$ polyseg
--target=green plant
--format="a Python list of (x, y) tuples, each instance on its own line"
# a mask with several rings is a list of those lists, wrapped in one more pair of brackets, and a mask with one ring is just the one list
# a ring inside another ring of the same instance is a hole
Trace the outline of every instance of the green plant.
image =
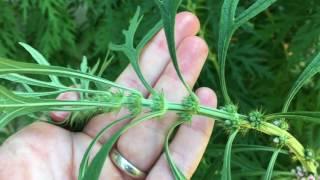
[[(88, 68), (86, 57), (83, 59), (80, 71), (50, 65), (44, 57), (29, 45), (20, 43), (32, 56), (38, 64), (25, 63), (13, 61), (6, 58), (0, 58), (0, 70), (1, 78), (21, 84), (25, 90), (12, 92), (3, 87), (0, 88), (1, 114), (1, 120), (0, 127), (4, 127), (18, 116), (25, 116), (39, 112), (58, 111), (63, 106), (68, 106), (68, 111), (74, 112), (72, 117), (63, 124), (71, 128), (80, 129), (94, 114), (114, 111), (122, 107), (126, 107), (130, 110), (130, 114), (116, 121), (102, 130), (88, 148), (80, 167), (79, 179), (98, 179), (103, 164), (111, 148), (118, 138), (126, 131), (144, 121), (160, 116), (170, 111), (178, 112), (181, 116), (180, 121), (173, 125), (171, 130), (168, 134), (164, 149), (173, 174), (176, 179), (185, 179), (183, 175), (175, 165), (168, 150), (168, 141), (174, 129), (190, 120), (192, 115), (201, 115), (216, 119), (230, 134), (224, 153), (224, 160), (221, 175), (222, 179), (232, 179), (231, 163), (234, 140), (240, 131), (245, 133), (249, 130), (254, 130), (271, 136), (275, 146), (272, 150), (273, 154), (268, 166), (267, 170), (264, 174), (264, 179), (271, 179), (276, 159), (283, 148), (287, 148), (293, 153), (288, 155), (296, 158), (307, 171), (317, 176), (317, 161), (311, 152), (301, 144), (293, 135), (288, 132), (288, 123), (292, 120), (301, 120), (311, 123), (319, 124), (319, 113), (314, 111), (297, 111), (287, 112), (292, 100), (298, 92), (319, 70), (320, 55), (316, 56), (305, 69), (294, 84), (284, 104), (282, 112), (265, 114), (260, 111), (251, 111), (247, 114), (240, 113), (237, 107), (228, 93), (225, 75), (225, 68), (227, 57), (227, 53), (232, 36), (238, 28), (242, 26), (259, 13), (263, 11), (275, 1), (269, 0), (257, 0), (248, 8), (237, 14), (236, 12), (238, 4), (238, 0), (225, 0), (222, 6), (217, 48), (218, 60), (218, 70), (224, 103), (222, 108), (216, 109), (200, 106), (192, 91), (185, 82), (179, 70), (175, 49), (173, 29), (174, 25), (174, 17), (181, 2), (177, 0), (155, 0), (159, 8), (162, 20), (153, 27), (136, 45), (135, 40), (136, 31), (142, 19), (139, 7), (131, 20), (128, 30), (124, 31), (125, 43), (121, 45), (110, 44), (110, 50), (119, 51), (126, 55), (142, 83), (153, 94), (153, 99), (145, 99), (139, 91), (119, 85), (113, 82), (100, 77), (109, 59), (100, 65), (99, 61), (93, 68)], [(162, 26), (164, 27), (171, 56), (179, 77), (191, 95), (179, 104), (167, 102), (161, 93), (155, 91), (144, 79), (138, 65), (138, 58), (143, 48), (146, 44)], [(92, 147), (105, 131), (122, 120), (137, 116), (143, 108), (148, 109), (148, 114), (131, 122), (118, 131), (101, 149), (89, 164), (88, 160)], [(82, 96), (80, 101), (55, 101), (54, 96), (63, 92), (77, 92)], [(76, 113), (83, 109), (89, 110), (84, 116)], [(119, 89), (117, 92), (105, 91), (106, 87)], [(270, 150), (270, 147), (261, 147), (263, 151)], [(244, 148), (250, 148), (249, 144)], [(33, 77), (34, 73), (38, 78)], [(81, 85), (69, 87), (72, 85)]]

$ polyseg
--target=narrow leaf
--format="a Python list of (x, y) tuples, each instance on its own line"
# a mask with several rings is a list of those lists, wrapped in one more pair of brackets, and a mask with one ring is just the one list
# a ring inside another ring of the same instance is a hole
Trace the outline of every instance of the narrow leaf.
[(126, 90), (140, 94), (141, 93), (133, 89), (128, 88), (105, 79), (88, 74), (83, 73), (69, 68), (66, 68), (54, 66), (48, 66), (36, 64), (19, 62), (0, 57), (0, 75), (3, 74), (13, 74), (11, 73), (25, 74), (52, 75), (66, 77), (71, 78), (84, 79), (96, 82), (96, 83), (100, 83)]
[(302, 88), (304, 84), (320, 71), (320, 52), (310, 63), (304, 70), (300, 75), (293, 85), (287, 97), (283, 107), (282, 112), (287, 112), (291, 102), (300, 89)]
[(220, 17), (219, 29), (218, 48), (219, 76), (222, 93), (226, 104), (231, 104), (231, 100), (228, 94), (228, 93), (225, 76), (225, 68), (227, 53), (232, 35), (235, 30), (233, 27), (234, 23), (236, 9), (238, 4), (239, 0), (225, 0), (222, 6)]
[(53, 89), (60, 88), (65, 88), (64, 86), (60, 85), (56, 85), (51, 82), (47, 82), (35, 79), (21, 75), (13, 73), (12, 74), (0, 75), (0, 79), (5, 79), (14, 82), (22, 84), (26, 84), (34, 86), (50, 88), (55, 88)]
[(169, 140), (171, 137), (173, 132), (177, 127), (185, 122), (186, 121), (177, 121), (176, 123), (171, 126), (166, 137), (165, 142), (164, 151), (165, 149), (165, 155), (169, 165), (172, 173), (173, 173), (174, 178), (177, 180), (185, 180), (187, 179), (182, 172), (176, 165), (170, 154), (169, 145)]
[[(25, 48), (37, 63), (41, 65), (45, 65), (50, 66), (50, 64), (44, 57), (44, 56), (35, 49), (29, 45), (25, 43), (21, 42), (19, 42), (20, 45)], [(61, 83), (58, 78), (54, 75), (49, 75), (50, 78), (52, 82), (53, 82), (57, 85), (61, 85)]]
[(236, 136), (239, 131), (238, 129), (236, 130), (234, 130), (230, 136), (227, 143), (224, 154), (223, 168), (221, 173), (222, 173), (221, 179), (224, 180), (232, 180), (231, 175), (231, 151), (233, 142)]
[(157, 4), (160, 11), (161, 16), (165, 33), (169, 51), (175, 70), (176, 71), (179, 78), (184, 85), (188, 92), (193, 95), (192, 91), (189, 86), (184, 79), (180, 71), (178, 60), (176, 52), (175, 35), (175, 18), (178, 8), (181, 3), (181, 0), (155, 0), (156, 4)]
[(271, 180), (272, 178), (273, 171), (276, 160), (281, 150), (281, 148), (280, 148), (274, 152), (269, 163), (268, 168), (264, 177), (264, 180)]
[(278, 0), (258, 0), (247, 9), (238, 16), (235, 21), (236, 22), (235, 26), (238, 27), (242, 25), (260, 13), (265, 10), (270, 6)]
[[(88, 63), (86, 56), (83, 56), (82, 61), (80, 65), (80, 71), (83, 73), (88, 73), (89, 75), (88, 70), (89, 72)], [(89, 89), (90, 83), (90, 81), (82, 79), (80, 79), (80, 85), (82, 89)], [(80, 93), (81, 98), (79, 99), (84, 99), (83, 94), (84, 93)]]
[(82, 158), (82, 160), (80, 166), (78, 179), (80, 180), (84, 178), (85, 173), (88, 167), (90, 154), (91, 153), (94, 146), (106, 131), (123, 121), (123, 120), (130, 119), (134, 116), (130, 115), (126, 115), (128, 116), (125, 116), (116, 120), (109, 124), (105, 127), (97, 134), (88, 147), (85, 152)]
[(102, 75), (111, 63), (114, 57), (115, 56), (110, 56), (110, 51), (108, 51), (105, 57), (98, 73), (97, 72), (97, 76), (101, 77)]
[(155, 25), (154, 26), (154, 27), (150, 29), (140, 42), (139, 42), (137, 46), (137, 50), (140, 52), (139, 55), (143, 49), (147, 44), (155, 35), (157, 33), (161, 30), (162, 26), (163, 26), (162, 21), (160, 21)]
[(127, 131), (129, 129), (135, 126), (144, 121), (160, 116), (164, 113), (162, 112), (154, 112), (150, 114), (149, 114), (138, 119), (132, 120), (130, 123), (123, 127), (119, 130), (104, 144), (96, 155), (93, 159), (83, 177), (83, 180), (98, 180), (106, 160), (113, 146), (121, 135)]
[(31, 113), (27, 111), (29, 109), (25, 108), (17, 108), (19, 109), (14, 109), (8, 110), (5, 112), (0, 112), (0, 129), (2, 129), (13, 120), (17, 117)]
[(58, 91), (42, 92), (24, 92), (16, 91), (13, 93), (19, 96), (28, 97), (39, 97), (50, 96), (54, 95), (56, 96), (64, 92), (68, 92), (64, 90), (62, 90), (60, 91), (59, 89)]
[(252, 5), (237, 17), (236, 16), (236, 11), (239, 0), (224, 0), (220, 16), (219, 30), (218, 47), (218, 51), (219, 73), (219, 77), (221, 86), (221, 90), (226, 104), (233, 104), (228, 93), (226, 82), (225, 73), (225, 69), (227, 54), (232, 36), (235, 31), (243, 24), (262, 11), (269, 7), (276, 0), (258, 0)]
[[(277, 150), (278, 148), (271, 147), (267, 146), (256, 145), (238, 144), (236, 144), (232, 146), (232, 153), (237, 153), (253, 151), (258, 151), (273, 152)], [(207, 151), (209, 156), (213, 155), (215, 156), (219, 156), (218, 152), (220, 152), (224, 150), (225, 149), (225, 145), (213, 145), (209, 147), (208, 147)], [(284, 150), (281, 150), (280, 153), (287, 154), (288, 154), (288, 151)]]
[[(122, 104), (118, 102), (111, 102), (108, 100), (102, 101), (103, 100), (99, 100), (93, 101), (95, 100), (85, 101), (87, 100), (79, 101), (65, 101), (53, 99), (43, 99), (20, 96), (19, 96), (6, 89), (5, 87), (1, 86), (0, 87), (0, 108), (1, 112), (6, 112), (6, 110), (21, 108), (29, 108), (33, 109), (33, 112), (45, 110), (49, 111), (53, 109), (54, 108), (61, 108), (61, 106), (66, 106), (87, 107), (105, 107), (116, 108), (118, 107)], [(108, 101), (108, 103), (104, 102)]]
[(284, 118), (289, 120), (293, 120), (306, 121), (312, 123), (320, 124), (320, 112), (316, 112), (302, 111), (301, 112), (297, 111), (298, 112), (292, 112), (276, 113), (265, 116), (265, 120), (269, 121), (272, 120)]
[[(15, 95), (4, 87), (0, 85), (0, 130), (4, 127), (17, 117), (25, 115), (31, 115), (29, 114), (36, 112), (41, 111), (46, 108), (42, 106), (36, 107), (28, 107), (24, 105), (29, 102), (27, 98), (20, 97)], [(5, 106), (9, 104), (20, 104), (20, 106), (16, 107), (7, 107)]]

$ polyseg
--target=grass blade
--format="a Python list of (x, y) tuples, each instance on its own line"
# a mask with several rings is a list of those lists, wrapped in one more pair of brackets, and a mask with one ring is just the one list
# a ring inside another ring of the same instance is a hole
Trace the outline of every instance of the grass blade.
[(281, 148), (278, 148), (278, 150), (276, 150), (273, 154), (269, 163), (268, 168), (264, 177), (264, 180), (270, 180), (272, 179), (273, 171), (274, 166), (277, 158), (281, 150)]
[(225, 151), (224, 154), (223, 168), (221, 173), (222, 173), (221, 179), (224, 180), (231, 180), (231, 151), (233, 142), (236, 136), (239, 131), (239, 129), (235, 130), (234, 130), (230, 136), (226, 145)]

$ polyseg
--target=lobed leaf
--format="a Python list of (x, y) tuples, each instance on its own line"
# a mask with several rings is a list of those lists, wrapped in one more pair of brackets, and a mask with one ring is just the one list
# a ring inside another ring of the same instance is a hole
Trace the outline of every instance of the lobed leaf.
[(243, 12), (236, 18), (236, 14), (237, 6), (240, 0), (224, 0), (220, 16), (219, 31), (217, 51), (218, 55), (219, 69), (219, 77), (221, 88), (222, 93), (226, 104), (233, 104), (228, 93), (226, 82), (225, 73), (225, 68), (227, 56), (227, 53), (233, 33), (242, 25), (249, 20), (267, 8), (277, 0), (258, 0), (252, 5)]
[(128, 58), (135, 72), (144, 86), (150, 93), (155, 94), (157, 94), (156, 93), (149, 83), (147, 82), (142, 73), (139, 64), (139, 58), (143, 48), (160, 29), (161, 28), (160, 23), (157, 23), (144, 37), (138, 45), (136, 48), (134, 45), (134, 37), (140, 23), (141, 23), (143, 16), (140, 15), (140, 7), (138, 7), (135, 14), (131, 20), (130, 23), (129, 28), (123, 32), (125, 36), (125, 43), (121, 45), (116, 45), (112, 43), (109, 46), (111, 50), (118, 51), (122, 51)]
[(147, 44), (155, 35), (155, 34), (159, 32), (162, 27), (162, 21), (160, 21), (150, 29), (138, 44), (137, 47), (137, 51), (138, 49), (139, 55), (141, 53), (143, 49)]
[(175, 36), (175, 20), (176, 14), (180, 4), (181, 4), (181, 0), (154, 0), (157, 5), (160, 11), (162, 21), (167, 43), (170, 56), (171, 56), (172, 62), (179, 78), (183, 84), (190, 94), (194, 96), (194, 95), (188, 84), (187, 84), (182, 75), (179, 67), (177, 55), (176, 51)]

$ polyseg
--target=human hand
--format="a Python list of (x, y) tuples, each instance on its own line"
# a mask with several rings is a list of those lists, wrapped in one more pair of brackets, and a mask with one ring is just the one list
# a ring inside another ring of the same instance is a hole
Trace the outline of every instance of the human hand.
[[(117, 114), (102, 114), (95, 117), (89, 122), (82, 132), (71, 132), (53, 125), (41, 122), (37, 122), (23, 129), (8, 139), (0, 148), (0, 179), (68, 179), (72, 180), (77, 178), (79, 166), (84, 153), (92, 138), (104, 127), (125, 113), (121, 112)], [(170, 169), (162, 152), (165, 136), (169, 127), (176, 119), (176, 114), (169, 113), (161, 119), (147, 121), (129, 130), (118, 141), (116, 147), (120, 153), (140, 170), (148, 173), (146, 179), (173, 179)], [(141, 69), (147, 81), (158, 91), (163, 91), (166, 98), (170, 101), (180, 101), (188, 94), (177, 76), (170, 59), (163, 30), (161, 30), (145, 48), (140, 59)], [(170, 150), (174, 161), (188, 179), (190, 178), (196, 169), (204, 152), (212, 132), (213, 122), (207, 118), (194, 116), (192, 123), (181, 126), (170, 145)], [(181, 71), (187, 82), (192, 87), (197, 79), (207, 56), (208, 50), (206, 43), (200, 38), (195, 36), (199, 29), (199, 21), (195, 16), (189, 13), (184, 12), (177, 15), (176, 26), (176, 44)], [(150, 95), (140, 82), (131, 66), (128, 66), (117, 79), (117, 83), (137, 89), (143, 93), (146, 98)], [(101, 174), (101, 179), (130, 179), (108, 159)], [(200, 88), (195, 92), (203, 105), (215, 107), (217, 102), (214, 94), (209, 88)], [(96, 153), (101, 145), (105, 142), (127, 121), (107, 131), (94, 149)], [(51, 117), (58, 122), (65, 119), (68, 114), (64, 112), (54, 112)], [(77, 95), (73, 93), (60, 94), (59, 99), (77, 99)]]

